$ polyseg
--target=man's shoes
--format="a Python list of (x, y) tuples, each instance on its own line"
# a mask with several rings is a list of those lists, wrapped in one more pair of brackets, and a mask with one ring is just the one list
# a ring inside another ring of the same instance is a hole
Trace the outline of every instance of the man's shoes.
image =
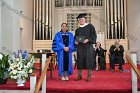
[(74, 80), (78, 81), (82, 79), (82, 76), (79, 76)]
[(64, 81), (65, 81), (64, 75), (62, 78), (61, 76), (61, 80)]
[(115, 72), (115, 69), (112, 69), (109, 71), (114, 72)]
[(86, 80), (88, 82), (92, 81), (91, 80), (91, 76), (88, 76)]
[(107, 69), (102, 68), (104, 69), (100, 69), (101, 71), (105, 71)]
[(119, 70), (120, 73), (124, 73), (123, 72), (122, 68), (121, 70)]

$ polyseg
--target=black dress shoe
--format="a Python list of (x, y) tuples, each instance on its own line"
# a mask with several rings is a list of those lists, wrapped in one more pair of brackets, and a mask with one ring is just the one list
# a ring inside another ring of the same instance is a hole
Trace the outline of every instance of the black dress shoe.
[(121, 70), (119, 70), (120, 73), (124, 73), (123, 72), (122, 68)]
[(109, 71), (114, 72), (115, 72), (115, 69), (112, 69)]
[(82, 76), (79, 76), (74, 80), (78, 81), (82, 79)]
[(91, 80), (91, 76), (88, 76), (86, 80), (88, 82), (92, 81)]

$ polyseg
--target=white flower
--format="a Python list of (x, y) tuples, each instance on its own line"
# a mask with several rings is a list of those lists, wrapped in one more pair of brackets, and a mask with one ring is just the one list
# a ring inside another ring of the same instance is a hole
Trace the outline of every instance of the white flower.
[(27, 66), (31, 66), (31, 63), (29, 62), (28, 61)]
[(17, 70), (13, 70), (13, 74), (16, 74), (17, 72)]
[(14, 78), (14, 76), (11, 76), (11, 78)]
[(13, 70), (15, 68), (12, 66), (11, 65), (9, 69)]
[(13, 79), (17, 79), (17, 76), (13, 76)]
[(21, 71), (22, 74), (25, 74), (25, 71)]
[(31, 69), (30, 68), (29, 73), (32, 73), (34, 71)]
[(17, 63), (19, 60), (19, 58), (16, 58)]
[(21, 70), (21, 67), (19, 67), (18, 70)]
[(27, 67), (25, 64), (24, 68), (26, 69)]
[(29, 77), (28, 76), (27, 72), (26, 74), (24, 74), (25, 77)]
[(1, 53), (0, 56), (1, 61), (3, 56)]
[(18, 57), (19, 58), (14, 58), (14, 55), (12, 59), (11, 57), (11, 62), (10, 66), (8, 70), (9, 71), (9, 75), (12, 79), (16, 79), (20, 78), (24, 79), (28, 78), (29, 75), (28, 74), (33, 72), (32, 65), (33, 67), (33, 64), (35, 61), (34, 57), (32, 56), (30, 60), (28, 62), (26, 58), (25, 61), (22, 56), (22, 53), (20, 53)]
[(13, 62), (11, 65), (10, 63), (10, 66), (14, 66)]
[(16, 68), (18, 66), (14, 65), (13, 64), (13, 68)]

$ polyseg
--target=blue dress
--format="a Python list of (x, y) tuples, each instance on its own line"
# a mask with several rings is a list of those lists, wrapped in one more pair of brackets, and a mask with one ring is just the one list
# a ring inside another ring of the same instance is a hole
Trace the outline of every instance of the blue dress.
[[(64, 71), (66, 70), (68, 71), (68, 75), (71, 75), (73, 73), (72, 66), (72, 52), (73, 52), (75, 51), (74, 38), (73, 34), (70, 32), (64, 32), (66, 33), (59, 31), (61, 32), (57, 32), (53, 40), (52, 46), (52, 50), (57, 53), (58, 61), (58, 75), (61, 76), (62, 76)], [(69, 49), (69, 51), (67, 52), (68, 53), (64, 52), (64, 47), (68, 47)], [(68, 60), (68, 64), (64, 64), (64, 59), (65, 61)], [(68, 57), (68, 58), (65, 57), (69, 56)], [(67, 67), (68, 65), (68, 69)]]

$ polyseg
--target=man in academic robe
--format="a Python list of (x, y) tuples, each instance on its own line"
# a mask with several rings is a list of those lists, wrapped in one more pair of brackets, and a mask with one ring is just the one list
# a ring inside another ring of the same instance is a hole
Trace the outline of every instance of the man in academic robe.
[(120, 72), (123, 72), (123, 66), (121, 66), (125, 63), (124, 62), (123, 56), (124, 50), (123, 46), (119, 44), (120, 40), (118, 39), (116, 39), (114, 45), (111, 46), (109, 52), (110, 50), (110, 66), (111, 64), (110, 68), (111, 66), (110, 70), (113, 71), (115, 70), (115, 68), (114, 64), (117, 62), (119, 64), (119, 68), (118, 68)]
[(66, 23), (62, 23), (61, 27), (61, 31), (57, 32), (55, 35), (54, 39), (53, 40), (52, 46), (52, 50), (57, 53), (58, 61), (58, 75), (61, 76), (61, 80), (69, 80), (68, 77), (70, 75), (73, 73), (72, 66), (72, 52), (76, 51), (75, 50), (74, 37), (72, 33), (70, 31), (69, 33), (67, 29), (67, 25)]
[[(86, 16), (87, 14), (85, 13), (81, 13), (83, 14), (79, 14), (77, 17), (78, 22), (79, 20), (80, 27), (76, 29), (75, 34), (75, 42), (77, 49), (77, 61), (78, 77), (76, 78), (76, 82), (77, 81), (82, 79), (82, 69), (88, 69), (88, 73), (86, 81), (89, 82), (91, 80), (92, 70), (94, 66), (95, 68), (95, 52), (93, 48), (93, 44), (97, 43), (96, 42), (96, 32), (94, 26), (92, 24), (86, 23), (85, 15)], [(81, 41), (82, 40), (84, 41)]]

